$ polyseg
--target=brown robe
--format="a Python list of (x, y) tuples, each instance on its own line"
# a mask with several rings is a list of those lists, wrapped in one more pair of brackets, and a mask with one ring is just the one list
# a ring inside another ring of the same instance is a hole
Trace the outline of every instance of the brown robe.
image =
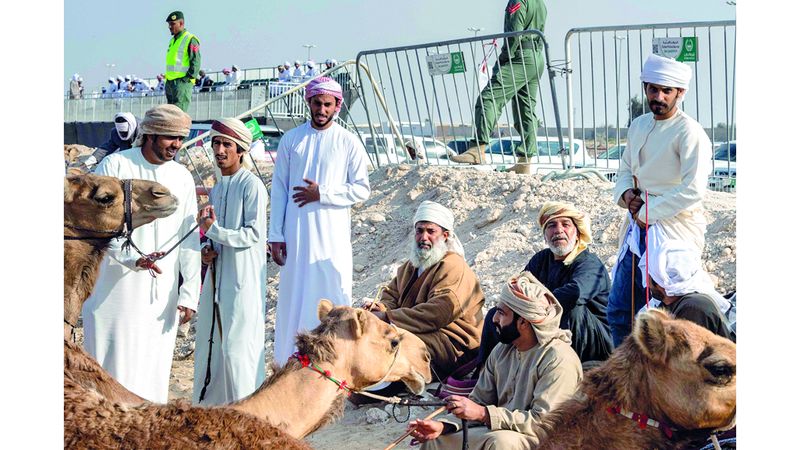
[(477, 355), (483, 323), (483, 313), (484, 295), (477, 278), (462, 256), (448, 251), (440, 262), (428, 268), (418, 277), (416, 268), (408, 261), (399, 268), (396, 275), (382, 293), (380, 303), (381, 309), (385, 311), (390, 322), (405, 330), (413, 333), (425, 342), (432, 359), (431, 364), (437, 375), (443, 379), (458, 367)]

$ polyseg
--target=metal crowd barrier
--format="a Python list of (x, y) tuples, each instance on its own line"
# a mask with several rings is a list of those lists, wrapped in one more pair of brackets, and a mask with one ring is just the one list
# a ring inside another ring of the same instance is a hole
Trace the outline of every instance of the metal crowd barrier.
[(693, 77), (682, 106), (683, 110), (701, 123), (708, 133), (714, 147), (713, 171), (709, 181), (709, 188), (719, 190), (735, 190), (735, 87), (736, 21), (714, 21), (575, 28), (570, 30), (565, 36), (568, 141), (582, 141), (590, 153), (597, 157), (596, 165), (611, 181), (615, 180), (621, 152), (625, 151), (628, 126), (632, 118), (649, 111), (640, 77), (642, 64), (663, 38), (696, 38), (696, 61), (685, 61), (693, 69)]
[[(565, 151), (554, 81), (555, 72), (551, 65), (548, 45), (542, 33), (536, 29), (398, 47), (364, 51), (357, 55), (356, 74), (361, 96), (360, 102), (366, 113), (367, 126), (356, 129), (377, 166), (405, 162), (451, 166), (462, 165), (453, 162), (448, 158), (467, 149), (469, 139), (477, 139), (475, 124), (475, 107), (482, 89), (490, 80), (504, 42), (520, 42), (537, 39), (544, 58), (545, 72), (539, 80), (536, 110), (538, 114), (537, 152), (526, 161), (538, 168), (556, 169), (574, 165)], [(526, 141), (513, 127), (513, 110), (520, 105), (513, 99), (504, 105), (493, 134), (484, 169), (507, 168), (515, 163), (514, 146)], [(411, 158), (404, 145), (408, 139), (424, 145), (424, 160)], [(549, 79), (549, 88), (541, 89), (546, 75)], [(367, 81), (378, 86), (378, 90), (369, 90)], [(520, 64), (512, 58), (509, 65)], [(520, 65), (525, 74), (526, 66)], [(530, 96), (522, 100), (532, 101)]]

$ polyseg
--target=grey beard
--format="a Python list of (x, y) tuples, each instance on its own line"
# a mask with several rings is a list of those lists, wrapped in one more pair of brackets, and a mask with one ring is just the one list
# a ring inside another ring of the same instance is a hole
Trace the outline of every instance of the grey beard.
[(414, 268), (420, 268), (424, 271), (441, 261), (447, 252), (449, 250), (444, 238), (434, 242), (430, 249), (421, 249), (417, 246), (417, 242), (414, 240), (411, 241), (409, 260)]
[(565, 247), (558, 247), (548, 242), (548, 246), (555, 256), (562, 257), (566, 256), (573, 251), (577, 244), (577, 234), (574, 239)]

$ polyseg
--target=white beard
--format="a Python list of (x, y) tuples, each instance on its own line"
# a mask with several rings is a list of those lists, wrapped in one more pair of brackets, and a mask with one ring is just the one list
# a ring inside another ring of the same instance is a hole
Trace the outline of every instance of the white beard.
[(409, 260), (414, 268), (420, 268), (424, 271), (441, 261), (447, 252), (449, 250), (444, 238), (439, 240), (434, 242), (430, 249), (422, 249), (418, 248), (416, 240), (412, 240), (409, 255)]
[(563, 257), (569, 255), (573, 251), (577, 244), (577, 233), (574, 238), (567, 244), (569, 245), (559, 247), (552, 244), (548, 243), (549, 248), (555, 256), (559, 257)]

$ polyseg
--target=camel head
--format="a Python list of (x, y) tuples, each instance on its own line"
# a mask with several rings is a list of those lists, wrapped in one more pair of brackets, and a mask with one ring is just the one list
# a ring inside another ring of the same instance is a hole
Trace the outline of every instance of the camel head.
[[(113, 177), (88, 174), (64, 177), (64, 214), (65, 234), (69, 226), (92, 230), (121, 230), (124, 222), (124, 197), (122, 181)], [(133, 180), (131, 194), (132, 224), (135, 228), (171, 214), (177, 209), (177, 198), (164, 186), (156, 182), (144, 180)], [(106, 234), (95, 234), (87, 233), (91, 236), (106, 237)]]
[(639, 361), (641, 367), (631, 367), (637, 376), (644, 380), (647, 386), (640, 393), (650, 405), (652, 412), (668, 419), (672, 424), (684, 429), (729, 428), (735, 420), (736, 410), (736, 344), (713, 333), (708, 330), (689, 321), (677, 319), (659, 309), (650, 309), (638, 317), (632, 335), (627, 340), (629, 345), (641, 354)]
[(337, 359), (343, 359), (350, 372), (348, 382), (356, 389), (361, 389), (381, 381), (402, 381), (413, 392), (419, 394), (423, 392), (426, 384), (431, 381), (430, 356), (423, 341), (411, 333), (397, 328), (380, 320), (373, 314), (365, 310), (343, 306), (334, 307), (330, 300), (322, 299), (318, 307), (318, 315), (321, 323), (312, 333), (298, 336), (297, 342), (300, 352), (310, 355), (312, 360), (323, 361), (333, 361)]

